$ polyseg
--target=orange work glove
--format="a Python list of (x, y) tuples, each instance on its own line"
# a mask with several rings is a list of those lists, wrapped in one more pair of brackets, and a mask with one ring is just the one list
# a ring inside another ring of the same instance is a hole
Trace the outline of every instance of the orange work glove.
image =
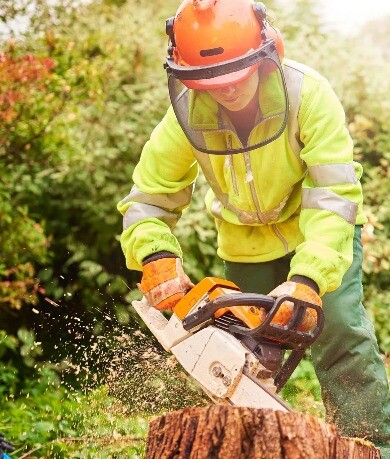
[[(310, 287), (302, 283), (287, 281), (277, 287), (269, 293), (269, 295), (276, 298), (284, 295), (288, 295), (301, 300), (312, 303), (322, 307), (322, 301), (318, 294)], [(291, 302), (287, 301), (281, 305), (272, 322), (281, 325), (286, 325), (291, 316), (293, 305)], [(301, 331), (308, 332), (312, 330), (316, 324), (317, 320), (316, 310), (308, 308), (298, 330)], [(260, 315), (263, 322), (265, 318), (266, 313), (260, 310)]]
[(137, 286), (146, 298), (149, 304), (159, 310), (171, 310), (194, 285), (183, 270), (181, 259), (172, 257), (168, 258), (160, 258), (146, 263), (143, 267), (143, 275), (141, 281)]

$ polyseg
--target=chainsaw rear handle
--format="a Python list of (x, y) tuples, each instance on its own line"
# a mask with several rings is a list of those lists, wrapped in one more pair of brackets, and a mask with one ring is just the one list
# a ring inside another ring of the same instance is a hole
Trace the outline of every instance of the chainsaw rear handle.
[[(283, 295), (277, 298), (259, 294), (251, 293), (231, 293), (233, 294), (222, 295), (209, 302), (207, 305), (184, 318), (182, 323), (183, 327), (186, 331), (190, 331), (196, 327), (203, 324), (212, 324), (215, 319), (215, 313), (221, 309), (234, 306), (238, 307), (253, 306), (259, 309), (266, 309), (267, 315), (262, 324), (253, 329), (236, 325), (231, 325), (229, 331), (233, 334), (237, 334), (243, 336), (250, 336), (256, 338), (264, 338), (281, 343), (288, 349), (304, 349), (312, 344), (322, 331), (324, 326), (324, 314), (322, 308), (314, 304), (287, 295)], [(290, 318), (286, 325), (280, 325), (272, 322), (273, 319), (280, 307), (286, 301), (293, 303), (293, 310)], [(316, 310), (317, 316), (317, 324), (311, 332), (307, 332), (299, 331), (298, 328), (308, 308)]]

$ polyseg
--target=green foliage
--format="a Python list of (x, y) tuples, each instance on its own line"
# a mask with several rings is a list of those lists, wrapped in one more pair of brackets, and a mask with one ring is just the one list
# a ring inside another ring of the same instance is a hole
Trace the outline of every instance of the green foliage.
[(26, 329), (20, 327), (17, 336), (7, 335), (5, 331), (0, 330), (0, 358), (2, 362), (0, 369), (0, 398), (5, 402), (0, 413), (0, 431), (4, 432), (14, 442), (17, 447), (24, 448), (47, 442), (60, 436), (74, 435), (74, 431), (71, 427), (71, 423), (63, 419), (63, 414), (67, 409), (68, 403), (66, 390), (61, 386), (59, 377), (49, 364), (40, 363), (42, 352), (41, 343), (36, 342), (34, 334)]
[[(166, 51), (165, 19), (175, 13), (177, 3), (170, 1), (107, 0), (74, 6), (66, 0), (53, 3), (39, 0), (34, 11), (28, 10), (26, 1), (0, 2), (0, 22), (9, 26), (20, 13), (30, 15), (30, 27), (23, 38), (3, 41), (0, 62), (0, 317), (1, 325), (0, 340), (0, 398), (7, 401), (0, 413), (0, 429), (24, 451), (40, 446), (39, 453), (48, 457), (141, 457), (144, 442), (129, 437), (143, 437), (146, 421), (129, 417), (128, 405), (133, 402), (124, 398), (119, 404), (103, 387), (87, 395), (69, 394), (59, 382), (59, 376), (47, 357), (56, 349), (59, 356), (77, 359), (91, 344), (87, 338), (94, 334), (107, 333), (112, 324), (139, 327), (127, 303), (139, 295), (136, 286), (140, 274), (126, 271), (118, 240), (122, 220), (115, 208), (117, 202), (130, 191), (132, 172), (145, 142), (169, 105), (162, 62)], [(327, 32), (311, 0), (301, 0), (281, 10), (274, 1), (267, 3), (285, 40), (286, 56), (311, 65), (330, 80), (345, 108), (348, 126), (355, 142), (356, 158), (364, 164), (363, 184), (368, 221), (364, 233), (365, 252), (364, 267), (365, 303), (374, 322), (381, 350), (388, 354), (390, 350), (388, 319), (389, 297), (389, 191), (390, 107), (388, 102), (389, 82), (383, 76), (389, 74), (388, 46), (383, 34), (378, 40), (377, 31), (386, 27), (386, 21), (369, 24), (365, 30), (367, 42), (376, 46), (362, 46), (362, 40)], [(196, 281), (208, 275), (222, 276), (222, 265), (216, 254), (216, 233), (212, 220), (205, 213), (203, 199), (207, 186), (200, 176), (192, 203), (175, 230), (183, 248), (186, 272)], [(300, 365), (282, 393), (296, 409), (322, 416), (319, 388), (311, 363), (305, 359)], [(171, 401), (178, 404), (177, 395), (189, 389), (183, 381), (176, 384), (174, 375), (167, 375), (166, 382), (176, 397), (164, 399), (166, 409)], [(82, 337), (68, 326), (68, 317), (81, 320), (86, 332)], [(146, 385), (151, 391), (162, 386), (160, 373)], [(133, 375), (126, 380), (127, 387), (140, 381)], [(58, 440), (70, 437), (82, 440)]]
[(48, 249), (49, 243), (42, 226), (35, 220), (29, 217), (27, 207), (11, 205), (10, 193), (6, 191), (7, 181), (4, 174), (0, 180), (0, 195), (2, 199), (0, 203), (0, 244), (2, 255), (0, 262), (0, 309), (20, 309), (23, 302), (27, 304), (36, 304), (38, 300), (38, 293), (44, 293), (35, 277), (35, 264), (48, 262), (49, 256)]
[[(77, 413), (75, 427), (82, 441), (67, 445), (65, 449), (67, 458), (92, 458), (97, 459), (116, 458), (120, 459), (144, 457), (145, 449), (145, 439), (147, 427), (147, 419), (139, 417), (129, 417), (126, 411), (117, 400), (109, 396), (106, 387), (92, 392), (86, 396), (80, 396), (78, 400), (79, 406), (72, 406)], [(68, 412), (74, 423), (75, 413)]]
[[(27, 53), (37, 59), (50, 59), (54, 66), (42, 77), (43, 83), (36, 87), (30, 81), (24, 85), (17, 80), (6, 89), (9, 93), (23, 93), (23, 104), (14, 105), (12, 115), (2, 126), (7, 134), (0, 143), (0, 157), (7, 170), (7, 178), (4, 188), (13, 183), (12, 192), (6, 196), (14, 209), (23, 209), (25, 219), (42, 225), (45, 241), (36, 241), (39, 248), (46, 247), (47, 257), (42, 256), (31, 260), (36, 289), (42, 279), (47, 296), (65, 307), (67, 303), (80, 309), (93, 308), (101, 302), (101, 291), (106, 303), (120, 302), (127, 289), (118, 274), (125, 269), (119, 245), (114, 236), (120, 232), (121, 220), (115, 209), (116, 202), (127, 193), (130, 187), (129, 179), (142, 146), (153, 127), (159, 120), (167, 103), (167, 95), (161, 78), (151, 79), (160, 67), (154, 56), (159, 52), (163, 30), (151, 38), (148, 26), (152, 19), (163, 21), (168, 12), (161, 3), (157, 19), (154, 9), (156, 5), (144, 9), (141, 17), (131, 21), (133, 5), (98, 4), (78, 9), (77, 21), (73, 21), (75, 13), (58, 3), (55, 12), (41, 4), (28, 40), (8, 44), (8, 53), (12, 54), (12, 62), (22, 62)], [(21, 263), (16, 258), (26, 250), (24, 239), (29, 232), (26, 224), (18, 226), (9, 224), (15, 241), (12, 250), (15, 255), (2, 269), (4, 282), (8, 282), (8, 270), (16, 271)], [(31, 302), (25, 292), (14, 290), (14, 302), (18, 308), (36, 301), (36, 291)], [(11, 251), (9, 237), (0, 240), (0, 251)], [(59, 19), (56, 27), (45, 21), (52, 13)], [(133, 275), (125, 273), (126, 283), (130, 283)], [(9, 204), (5, 212), (9, 221), (11, 210)], [(147, 41), (150, 47), (144, 52), (142, 44)], [(4, 296), (9, 304), (10, 293)], [(47, 247), (50, 240), (50, 254)]]
[(12, 439), (16, 447), (15, 455), (33, 451), (41, 457), (49, 457), (54, 459), (85, 458), (103, 459), (110, 458), (126, 459), (130, 457), (135, 459), (143, 457), (147, 424), (147, 420), (139, 417), (129, 417), (118, 402), (107, 394), (107, 389), (103, 387), (86, 395), (78, 394), (71, 394), (51, 381), (52, 373), (48, 372), (33, 388), (29, 388), (28, 396), (22, 396), (15, 400), (7, 401), (6, 409), (0, 414), (0, 431), (6, 434), (7, 438)]
[(107, 387), (103, 387), (86, 395), (70, 392), (61, 384), (56, 370), (49, 364), (40, 363), (42, 349), (32, 333), (25, 329), (20, 329), (17, 336), (10, 336), (0, 329), (0, 359), (3, 363), (0, 367), (0, 399), (4, 402), (0, 414), (0, 429), (16, 446), (16, 453), (22, 454), (35, 449), (39, 450), (40, 456), (62, 459), (73, 457), (78, 458), (101, 458), (114, 457), (118, 458), (141, 457), (144, 449), (144, 439), (147, 425), (146, 420), (135, 417), (129, 417), (128, 412), (121, 402), (108, 395)]
[(34, 386), (26, 386), (24, 396), (8, 400), (5, 407), (0, 416), (0, 428), (15, 444), (19, 450), (19, 448), (25, 451), (29, 448), (42, 444), (46, 444), (60, 437), (75, 436), (75, 430), (71, 427), (71, 423), (63, 419), (63, 415), (71, 406), (68, 401), (66, 391), (60, 387), (58, 381), (50, 371), (42, 371), (39, 379), (34, 381)]
[(287, 382), (281, 392), (282, 398), (287, 401), (294, 410), (320, 418), (325, 418), (325, 409), (322, 403), (321, 394), (321, 389), (311, 361), (303, 358), (291, 377)]

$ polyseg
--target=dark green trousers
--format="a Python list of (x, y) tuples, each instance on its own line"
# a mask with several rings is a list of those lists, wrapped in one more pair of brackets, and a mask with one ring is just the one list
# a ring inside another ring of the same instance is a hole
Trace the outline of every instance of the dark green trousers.
[[(361, 302), (362, 292), (362, 257), (361, 228), (356, 226), (353, 249), (354, 253), (353, 262), (343, 279), (341, 286), (333, 292), (325, 294), (322, 299), (325, 318), (325, 326), (323, 332), (312, 346), (311, 351), (314, 367), (322, 389), (322, 396), (327, 414), (327, 421), (335, 424), (343, 435), (370, 439), (377, 444), (390, 445), (390, 397), (386, 372), (379, 351), (372, 323), (368, 318)], [(267, 293), (286, 280), (292, 255), (274, 261), (262, 263), (239, 263), (225, 262), (225, 270), (226, 278), (234, 282), (245, 292)], [(381, 449), (382, 458), (390, 458), (390, 450)]]

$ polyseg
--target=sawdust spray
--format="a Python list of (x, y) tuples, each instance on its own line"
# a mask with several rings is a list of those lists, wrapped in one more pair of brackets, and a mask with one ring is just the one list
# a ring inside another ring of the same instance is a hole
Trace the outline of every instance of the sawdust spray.
[(122, 411), (129, 415), (146, 416), (183, 408), (187, 406), (199, 406), (210, 402), (197, 385), (189, 378), (173, 356), (167, 353), (147, 330), (127, 326), (120, 323), (112, 313), (104, 314), (105, 325), (100, 333), (96, 333), (98, 321), (94, 315), (88, 322), (85, 317), (66, 315), (62, 316), (62, 333), (54, 347), (58, 349), (66, 349), (66, 354), (57, 365), (63, 374), (63, 383), (72, 391), (80, 390), (84, 393), (103, 385), (108, 386), (108, 394), (120, 401)]

